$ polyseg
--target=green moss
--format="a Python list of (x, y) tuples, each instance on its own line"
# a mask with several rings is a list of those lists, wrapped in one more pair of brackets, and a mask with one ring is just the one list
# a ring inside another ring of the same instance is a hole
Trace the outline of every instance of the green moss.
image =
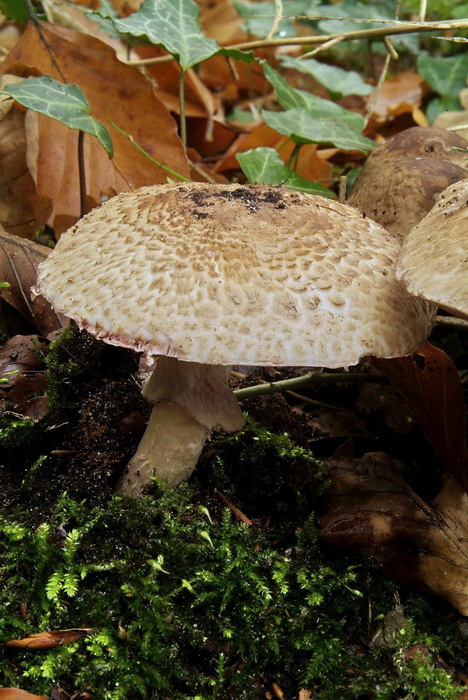
[[(106, 509), (93, 509), (62, 496), (50, 520), (32, 529), (27, 524), (4, 519), (0, 524), (0, 554), (3, 565), (0, 581), (0, 625), (3, 641), (50, 629), (92, 628), (97, 631), (74, 644), (40, 652), (3, 648), (0, 664), (3, 685), (19, 685), (37, 693), (48, 693), (54, 681), (71, 692), (88, 686), (99, 699), (165, 698), (261, 698), (273, 681), (280, 685), (288, 697), (297, 697), (300, 687), (313, 688), (315, 698), (357, 698), (378, 688), (377, 697), (387, 697), (442, 698), (456, 697), (456, 688), (449, 676), (429, 659), (405, 661), (402, 650), (415, 640), (406, 637), (402, 646), (376, 654), (362, 651), (363, 601), (371, 599), (377, 614), (391, 607), (393, 586), (380, 578), (371, 565), (356, 565), (346, 561), (329, 561), (321, 551), (312, 517), (299, 530), (290, 533), (289, 544), (278, 547), (274, 531), (256, 531), (237, 521), (222, 505), (204, 506), (196, 489), (186, 485), (173, 492), (157, 489), (155, 494), (136, 500), (114, 496)], [(27, 611), (26, 617), (19, 617), (20, 606)]]

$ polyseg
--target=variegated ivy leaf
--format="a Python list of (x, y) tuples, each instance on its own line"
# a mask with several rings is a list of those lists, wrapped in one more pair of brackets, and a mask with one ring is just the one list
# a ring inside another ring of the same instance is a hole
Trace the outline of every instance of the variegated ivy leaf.
[(237, 159), (240, 164), (243, 171), (246, 175), (251, 183), (258, 184), (283, 185), (287, 188), (302, 192), (330, 197), (334, 196), (332, 192), (328, 189), (315, 182), (307, 180), (293, 171), (286, 165), (282, 161), (277, 151), (271, 148), (264, 147), (260, 147), (236, 155)]
[(76, 129), (95, 136), (108, 153), (109, 157), (113, 156), (112, 140), (105, 126), (91, 116), (89, 103), (80, 88), (73, 84), (63, 84), (46, 75), (38, 77), (28, 78), (19, 83), (6, 85), (0, 93), (8, 95), (27, 108), (57, 120), (72, 129)]

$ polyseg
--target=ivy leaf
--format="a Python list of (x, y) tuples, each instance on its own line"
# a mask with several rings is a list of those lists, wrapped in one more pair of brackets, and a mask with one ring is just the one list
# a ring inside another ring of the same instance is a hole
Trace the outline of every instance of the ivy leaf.
[(29, 14), (26, 0), (0, 0), (0, 11), (7, 19), (20, 22), (27, 22), (29, 19)]
[(466, 78), (468, 71), (468, 53), (463, 53), (458, 55), (444, 58), (425, 55), (418, 56), (417, 65), (418, 72), (422, 75), (433, 90), (443, 96), (457, 97), (462, 89), (466, 87)]
[(329, 65), (313, 59), (308, 59), (300, 60), (288, 56), (281, 58), (281, 62), (284, 67), (291, 68), (311, 76), (318, 82), (329, 90), (330, 94), (335, 98), (340, 98), (346, 95), (359, 95), (364, 96), (372, 92), (373, 87), (364, 81), (360, 75), (354, 71), (348, 71), (338, 67)]
[[(247, 33), (262, 38), (268, 35), (276, 19), (276, 6), (274, 1), (258, 2), (252, 3), (245, 0), (234, 0), (234, 4), (237, 11), (244, 21), (244, 27)], [(283, 16), (277, 26), (274, 37), (289, 37), (296, 36), (297, 33), (294, 25), (296, 16), (311, 14), (318, 9), (319, 4), (318, 0), (289, 0), (285, 3)]]
[(45, 75), (40, 77), (28, 78), (17, 84), (8, 84), (0, 93), (8, 95), (27, 108), (55, 119), (72, 129), (77, 129), (95, 136), (108, 153), (109, 157), (113, 157), (113, 148), (111, 138), (107, 129), (90, 115), (90, 106), (83, 92), (75, 85), (65, 85), (53, 79), (49, 76)]
[(119, 32), (129, 34), (133, 37), (144, 37), (152, 44), (161, 46), (177, 60), (184, 72), (198, 63), (211, 57), (218, 51), (219, 45), (215, 40), (205, 37), (198, 22), (199, 8), (194, 0), (144, 0), (139, 10), (125, 19), (114, 20), (114, 25)]
[[(315, 143), (334, 146), (344, 150), (355, 150), (367, 152), (374, 148), (374, 143), (353, 129), (354, 116), (360, 116), (343, 109), (347, 115), (336, 114), (335, 110), (329, 109), (316, 110), (312, 112), (303, 108), (294, 108), (281, 113), (262, 110), (262, 115), (267, 125), (281, 134), (288, 136), (297, 144)], [(337, 105), (323, 101), (333, 107)]]
[(251, 183), (257, 184), (284, 185), (286, 188), (311, 194), (329, 197), (333, 197), (333, 193), (328, 189), (315, 182), (307, 180), (288, 168), (282, 161), (277, 151), (272, 148), (262, 147), (241, 153), (236, 156), (241, 167)]

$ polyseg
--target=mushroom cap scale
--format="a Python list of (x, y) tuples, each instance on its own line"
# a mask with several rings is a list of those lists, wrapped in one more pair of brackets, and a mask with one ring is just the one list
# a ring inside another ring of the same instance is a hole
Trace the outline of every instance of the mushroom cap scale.
[(468, 319), (468, 178), (449, 186), (438, 196), (436, 204), (420, 223), (410, 231), (403, 245), (397, 261), (397, 277), (401, 279), (412, 294), (420, 296), (436, 304), (457, 316)]
[(37, 289), (57, 309), (106, 342), (189, 361), (213, 364), (283, 365), (341, 367), (356, 364), (362, 356), (394, 357), (411, 353), (428, 334), (434, 313), (429, 305), (407, 294), (392, 272), (399, 246), (390, 234), (352, 208), (324, 198), (267, 186), (187, 184), (151, 186), (120, 194), (89, 213), (64, 235), (39, 269)]

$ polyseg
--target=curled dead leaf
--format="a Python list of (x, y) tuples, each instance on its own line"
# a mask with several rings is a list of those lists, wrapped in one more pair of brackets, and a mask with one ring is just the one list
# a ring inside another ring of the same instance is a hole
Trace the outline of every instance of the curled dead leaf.
[(385, 373), (413, 410), (417, 420), (427, 439), (447, 471), (455, 476), (464, 487), (468, 489), (468, 464), (466, 448), (466, 412), (463, 395), (463, 389), (457, 369), (445, 352), (426, 341), (413, 355), (402, 358), (375, 360), (376, 366)]
[(37, 650), (42, 649), (46, 649), (73, 643), (79, 641), (89, 635), (95, 634), (98, 630), (91, 628), (73, 628), (73, 629), (44, 632), (32, 634), (22, 639), (14, 639), (6, 642), (6, 646), (31, 649)]
[(344, 449), (327, 462), (331, 481), (326, 497), (328, 510), (320, 520), (322, 540), (329, 545), (354, 549), (375, 559), (382, 564), (389, 575), (410, 586), (443, 598), (463, 615), (468, 615), (468, 552), (466, 546), (468, 535), (468, 495), (453, 477), (446, 475), (438, 495), (428, 504), (408, 486), (400, 472), (398, 464), (384, 453), (369, 453), (360, 458), (353, 458)]
[(42, 336), (62, 327), (67, 321), (65, 317), (56, 313), (52, 309), (49, 303), (42, 297), (37, 297), (31, 301), (31, 287), (36, 283), (37, 267), (46, 257), (50, 251), (47, 247), (19, 237), (0, 229), (0, 281), (10, 285), (0, 290), (0, 297), (19, 312)]

